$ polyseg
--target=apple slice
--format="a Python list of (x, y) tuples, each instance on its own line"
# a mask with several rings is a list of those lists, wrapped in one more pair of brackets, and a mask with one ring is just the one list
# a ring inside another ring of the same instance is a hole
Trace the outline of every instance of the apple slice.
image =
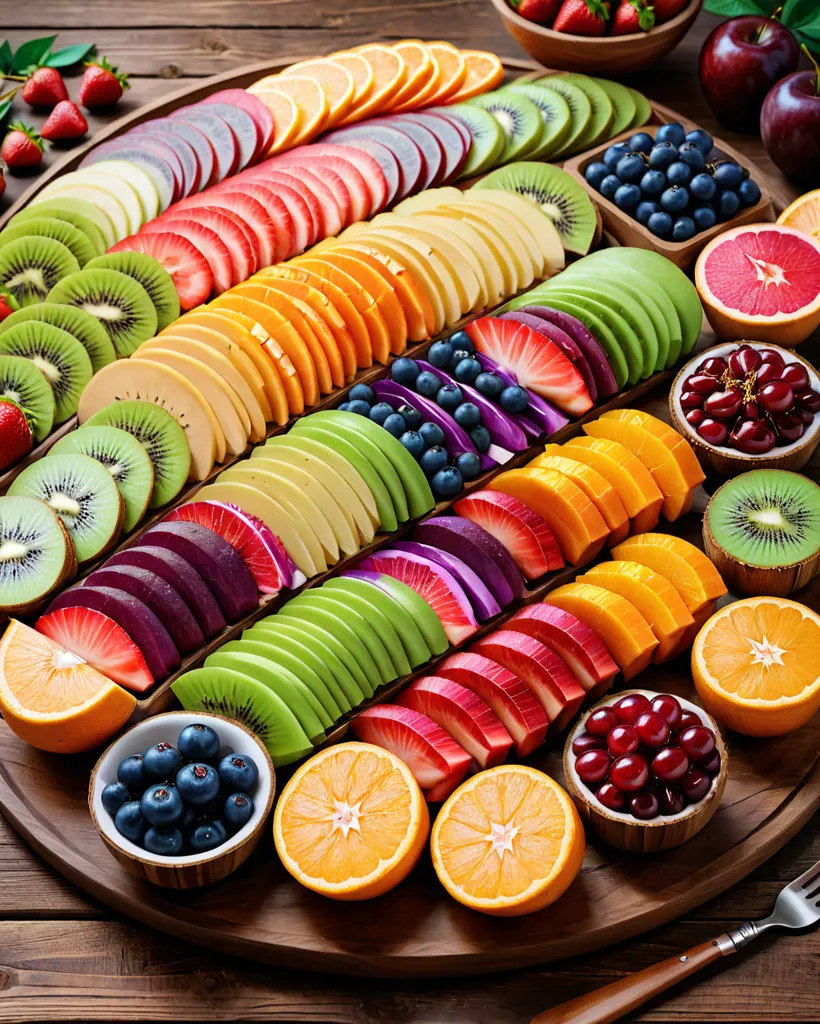
[[(314, 157), (330, 158), (334, 161), (341, 161), (341, 164), (331, 163), (331, 167), (339, 167), (338, 173), (344, 178), (352, 196), (352, 187), (359, 188), (357, 183), (360, 179), (369, 199), (368, 209), (362, 217), (370, 217), (385, 208), (392, 199), (398, 187), (398, 172), (393, 173), (393, 166), (388, 172), (391, 179), (389, 183), (381, 161), (367, 149), (317, 142), (310, 145), (310, 152)], [(344, 164), (351, 165), (358, 173), (358, 178), (352, 176), (344, 169)], [(395, 165), (395, 158), (386, 150), (386, 159)]]
[(437, 676), (425, 676), (417, 680), (401, 693), (396, 703), (424, 714), (438, 724), (472, 756), (481, 769), (493, 767), (504, 762), (513, 742), (512, 737), (488, 705), (474, 692), (454, 681)]
[(587, 694), (589, 701), (597, 700), (610, 689), (618, 670), (618, 666), (597, 634), (587, 625), (571, 613), (548, 604), (536, 604), (525, 607), (514, 614), (506, 624), (509, 628), (532, 637), (551, 649), (567, 663)]
[(201, 101), (197, 105), (224, 104), (229, 104), (240, 108), (250, 115), (256, 124), (258, 139), (258, 147), (252, 159), (256, 160), (266, 154), (273, 140), (275, 127), (273, 118), (269, 110), (257, 97), (243, 89), (237, 88), (229, 88), (213, 93)]
[[(350, 153), (354, 152), (362, 156), (372, 159), (375, 163), (384, 179), (386, 189), (384, 199), (378, 203), (380, 209), (388, 207), (392, 203), (399, 191), (401, 184), (402, 170), (396, 157), (391, 150), (381, 143), (364, 137), (352, 139), (345, 143), (340, 138), (339, 143), (327, 143), (327, 137), (320, 142), (312, 144), (320, 147), (329, 144), (336, 148), (342, 149)], [(373, 180), (363, 167), (359, 167), (370, 188), (375, 192)]]
[(400, 172), (399, 199), (422, 188), (421, 182), (427, 177), (426, 161), (419, 147), (410, 136), (396, 125), (370, 121), (365, 125), (356, 125), (341, 129), (324, 136), (322, 141), (328, 143), (356, 146), (363, 142), (376, 142), (382, 145), (394, 156)]

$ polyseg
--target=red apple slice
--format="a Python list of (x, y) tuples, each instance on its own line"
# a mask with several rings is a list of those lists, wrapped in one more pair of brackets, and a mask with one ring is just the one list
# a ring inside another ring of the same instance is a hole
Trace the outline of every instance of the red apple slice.
[[(371, 121), (364, 125), (353, 125), (331, 133), (323, 138), (321, 142), (354, 146), (369, 145), (373, 142), (383, 146), (394, 156), (399, 172), (399, 189), (397, 198), (404, 198), (421, 187), (421, 182), (427, 175), (425, 159), (420, 149), (408, 135), (397, 127)], [(372, 150), (368, 150), (375, 156)]]

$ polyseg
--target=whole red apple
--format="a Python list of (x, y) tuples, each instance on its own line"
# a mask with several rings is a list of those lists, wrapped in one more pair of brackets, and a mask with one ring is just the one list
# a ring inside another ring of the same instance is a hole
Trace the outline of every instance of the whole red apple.
[(820, 71), (804, 70), (790, 75), (778, 82), (767, 95), (761, 111), (760, 126), (763, 143), (775, 164), (789, 177), (797, 181), (816, 186), (820, 184)]
[(699, 74), (702, 91), (718, 118), (731, 129), (748, 132), (757, 132), (761, 107), (768, 92), (777, 81), (798, 68), (799, 46), (789, 30), (778, 21), (761, 16), (749, 15), (728, 20), (715, 28), (707, 38), (700, 54)]

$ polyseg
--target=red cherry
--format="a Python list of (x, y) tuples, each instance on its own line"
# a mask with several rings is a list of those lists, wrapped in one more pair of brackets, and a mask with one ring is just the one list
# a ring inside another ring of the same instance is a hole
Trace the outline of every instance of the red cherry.
[(680, 726), (682, 719), (683, 712), (679, 701), (673, 696), (669, 694), (660, 694), (651, 701), (651, 709), (662, 717), (667, 723), (672, 730), (677, 730)]
[(612, 729), (607, 737), (607, 748), (610, 754), (614, 757), (632, 753), (637, 750), (639, 743), (638, 735), (634, 727), (627, 725), (617, 725)]
[(664, 718), (655, 711), (650, 710), (639, 717), (636, 723), (635, 730), (641, 743), (645, 746), (654, 749), (662, 747), (669, 737), (670, 727)]
[(788, 411), (794, 403), (794, 391), (789, 384), (781, 380), (775, 380), (763, 386), (757, 393), (757, 401), (761, 408), (768, 412), (781, 413)]
[(704, 402), (703, 409), (706, 414), (721, 419), (730, 419), (736, 416), (743, 402), (742, 392), (735, 390), (728, 391), (716, 391), (708, 396)]
[(658, 799), (654, 793), (650, 791), (645, 791), (636, 794), (630, 798), (629, 805), (631, 814), (636, 818), (640, 820), (646, 820), (654, 818), (659, 814), (659, 803)]
[(638, 754), (629, 754), (620, 757), (612, 763), (609, 773), (610, 780), (621, 792), (636, 792), (645, 786), (649, 777), (649, 769), (645, 758)]
[(575, 762), (575, 767), (579, 777), (586, 783), (594, 783), (599, 782), (606, 778), (612, 759), (606, 751), (593, 749), (582, 754)]
[(704, 395), (695, 391), (689, 390), (681, 392), (680, 401), (681, 408), (685, 410), (702, 407), (704, 402)]
[(785, 365), (785, 361), (780, 352), (775, 349), (761, 348), (758, 351), (763, 363), (768, 363), (782, 367)]
[(702, 409), (695, 408), (689, 410), (685, 415), (686, 421), (692, 426), (696, 428), (703, 422), (706, 417)]
[(771, 417), (771, 421), (777, 435), (779, 441), (788, 444), (792, 444), (801, 438), (805, 430), (805, 426), (801, 417), (795, 413), (791, 412)]
[(682, 712), (680, 724), (677, 728), (679, 730), (685, 730), (685, 729), (697, 726), (702, 726), (703, 722), (698, 714), (688, 709), (684, 709)]
[(748, 420), (756, 420), (760, 419), (762, 414), (758, 405), (754, 401), (745, 403), (741, 412), (742, 418)]
[(814, 414), (807, 409), (796, 406), (794, 411), (799, 417), (805, 426), (810, 426), (814, 420)]
[(683, 777), (689, 769), (689, 760), (684, 751), (677, 747), (670, 746), (663, 749), (654, 757), (651, 768), (653, 776), (663, 783), (675, 782)]
[(728, 369), (726, 360), (721, 357), (711, 357), (700, 364), (697, 369), (698, 374), (719, 377)]
[(752, 455), (768, 453), (775, 445), (776, 439), (773, 429), (763, 420), (743, 421), (733, 430), (729, 438), (729, 445), (742, 453)]
[(720, 385), (716, 377), (706, 374), (700, 374), (690, 377), (686, 383), (687, 390), (707, 395), (719, 390)]
[(786, 364), (778, 378), (789, 384), (795, 391), (810, 388), (811, 380), (810, 376), (805, 366), (800, 363), (794, 363)]
[(602, 804), (610, 810), (619, 811), (623, 809), (626, 803), (626, 799), (621, 791), (610, 782), (604, 782), (596, 792), (596, 796)]
[(633, 694), (628, 694), (619, 700), (612, 706), (616, 712), (619, 720), (622, 724), (634, 725), (639, 716), (650, 709), (650, 704), (648, 699), (645, 695), (638, 693)]
[(612, 708), (608, 707), (604, 707), (592, 713), (588, 718), (586, 722), (586, 731), (597, 737), (606, 737), (609, 732), (618, 724), (618, 716)]
[(574, 739), (572, 745), (572, 751), (577, 757), (593, 749), (604, 749), (606, 741), (604, 737), (595, 736), (585, 732)]
[(680, 814), (686, 806), (686, 801), (684, 795), (678, 788), (670, 786), (665, 786), (659, 792), (659, 800), (660, 810), (663, 815), (668, 816)]
[(679, 734), (678, 739), (679, 746), (687, 755), (693, 761), (701, 760), (709, 756), (716, 747), (715, 736), (712, 730), (702, 726), (697, 726), (686, 729)]
[(697, 428), (697, 433), (700, 438), (710, 444), (717, 446), (723, 445), (729, 436), (729, 429), (725, 424), (711, 418), (705, 418)]
[(780, 379), (783, 366), (774, 363), (763, 362), (756, 374), (756, 378), (755, 382), (758, 388), (772, 381)]
[(813, 389), (809, 388), (795, 391), (794, 399), (796, 405), (813, 413), (820, 411), (820, 393)]
[(692, 768), (684, 777), (681, 781), (680, 786), (684, 793), (689, 803), (696, 803), (705, 797), (711, 788), (712, 780), (701, 769)]
[(715, 749), (710, 758), (699, 765), (701, 770), (711, 777), (715, 776), (719, 773), (721, 764), (721, 759), (719, 751)]
[(744, 378), (747, 373), (751, 371), (756, 371), (762, 363), (762, 359), (758, 351), (747, 345), (742, 345), (731, 354), (729, 358), (729, 367), (733, 375), (737, 378)]

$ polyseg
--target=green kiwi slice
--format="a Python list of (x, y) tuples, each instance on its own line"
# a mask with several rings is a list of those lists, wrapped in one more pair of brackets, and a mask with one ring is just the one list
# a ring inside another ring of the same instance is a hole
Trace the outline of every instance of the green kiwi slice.
[(527, 156), (531, 159), (546, 159), (559, 150), (569, 136), (573, 125), (573, 117), (566, 99), (556, 91), (528, 82), (517, 81), (509, 84), (504, 90), (522, 95), (536, 105), (541, 112), (543, 125), (541, 143)]
[(561, 169), (545, 163), (523, 161), (491, 172), (473, 187), (477, 189), (501, 189), (517, 192), (535, 200), (546, 214), (553, 220), (565, 250), (584, 256), (589, 250), (597, 228), (597, 218), (594, 206), (586, 191), (571, 176)]
[(552, 159), (557, 160), (573, 154), (579, 150), (578, 141), (585, 132), (592, 119), (592, 109), (591, 104), (585, 93), (575, 85), (565, 80), (563, 76), (553, 75), (534, 80), (530, 84), (556, 91), (566, 102), (569, 107), (572, 119), (571, 127), (567, 137), (563, 143), (552, 155)]
[[(128, 275), (115, 270), (87, 268), (62, 278), (48, 293), (47, 302), (76, 306), (96, 317), (106, 330), (118, 357), (130, 356), (142, 342), (156, 335), (158, 322), (156, 309), (145, 288)], [(0, 263), (3, 254), (0, 250)]]
[(178, 294), (168, 271), (156, 260), (147, 254), (135, 252), (106, 253), (93, 259), (88, 263), (88, 269), (106, 269), (121, 272), (134, 279), (145, 289), (154, 305), (157, 315), (157, 333), (181, 317)]
[(505, 164), (518, 159), (526, 155), (540, 145), (543, 131), (541, 114), (537, 106), (525, 97), (499, 90), (471, 98), (467, 104), (484, 110), (492, 115), (498, 122), (504, 133), (506, 141), (500, 160)]
[(19, 309), (0, 323), (0, 334), (22, 322), (35, 321), (46, 323), (66, 331), (78, 340), (89, 355), (94, 373), (116, 359), (116, 353), (106, 331), (95, 317), (79, 308), (47, 302)]
[(644, 125), (649, 121), (652, 115), (652, 110), (651, 105), (647, 98), (641, 93), (633, 88), (626, 86), (627, 90), (630, 94), (636, 105), (636, 111), (632, 121), (628, 127), (631, 129)]
[(153, 466), (154, 476), (153, 488), (149, 502), (149, 508), (157, 508), (172, 500), (182, 489), (188, 477), (191, 459), (189, 447), (185, 432), (174, 416), (153, 403), (135, 400), (129, 400), (114, 403), (100, 410), (87, 420), (82, 429), (92, 426), (109, 426), (118, 428), (133, 436), (145, 449)]
[(79, 341), (66, 331), (48, 324), (35, 321), (20, 322), (0, 335), (0, 353), (28, 358), (46, 375), (52, 387), (56, 406), (54, 422), (60, 424), (76, 414), (81, 394), (93, 375), (92, 365), (88, 354)]
[(37, 236), (50, 238), (63, 244), (71, 251), (81, 268), (91, 259), (98, 255), (97, 251), (85, 234), (77, 228), (67, 222), (51, 217), (40, 217), (11, 225), (0, 233), (0, 248), (19, 238)]
[(50, 448), (48, 457), (70, 453), (84, 454), (103, 464), (111, 474), (116, 483), (125, 504), (124, 533), (130, 532), (142, 518), (146, 511), (153, 491), (154, 477), (153, 465), (147, 451), (134, 436), (119, 428), (101, 425), (86, 425), (66, 435)]
[(108, 247), (106, 242), (107, 234), (111, 229), (107, 216), (87, 201), (69, 197), (64, 197), (58, 200), (47, 200), (28, 207), (14, 216), (9, 224), (14, 225), (34, 219), (40, 219), (44, 217), (52, 217), (69, 223), (84, 233), (95, 250), (95, 254), (103, 254)]
[(463, 103), (444, 108), (432, 108), (431, 113), (440, 109), (450, 117), (454, 117), (466, 126), (471, 135), (472, 140), (467, 159), (461, 173), (460, 178), (468, 178), (482, 173), (497, 164), (505, 147), (505, 135), (496, 118), (481, 108)]
[(602, 89), (610, 99), (614, 109), (614, 117), (609, 129), (609, 137), (614, 137), (629, 128), (635, 118), (637, 111), (636, 102), (628, 89), (619, 83), (607, 79), (595, 78), (589, 79)]
[(74, 547), (58, 515), (44, 502), (25, 496), (6, 496), (0, 498), (0, 609), (11, 614), (22, 614), (32, 610), (77, 572)]
[(56, 405), (52, 387), (44, 372), (29, 359), (20, 356), (0, 354), (0, 397), (11, 399), (23, 408), (30, 422), (35, 441), (39, 443), (47, 437), (53, 426), (56, 409)]
[(614, 105), (605, 91), (592, 79), (586, 75), (569, 73), (560, 75), (569, 83), (576, 86), (584, 92), (590, 102), (592, 114), (590, 121), (584, 132), (577, 141), (578, 150), (590, 148), (611, 135), (611, 128), (615, 115)]
[(60, 281), (80, 269), (78, 261), (67, 246), (53, 239), (37, 236), (16, 238), (0, 249), (0, 289), (9, 291), (22, 307), (44, 301), (50, 290)]
[(104, 465), (87, 455), (70, 453), (41, 459), (26, 468), (12, 483), (7, 494), (14, 496), (27, 496), (42, 500), (57, 513), (74, 543), (78, 563), (82, 564), (100, 556), (114, 544), (120, 535), (124, 519), (124, 504), (115, 480)]

